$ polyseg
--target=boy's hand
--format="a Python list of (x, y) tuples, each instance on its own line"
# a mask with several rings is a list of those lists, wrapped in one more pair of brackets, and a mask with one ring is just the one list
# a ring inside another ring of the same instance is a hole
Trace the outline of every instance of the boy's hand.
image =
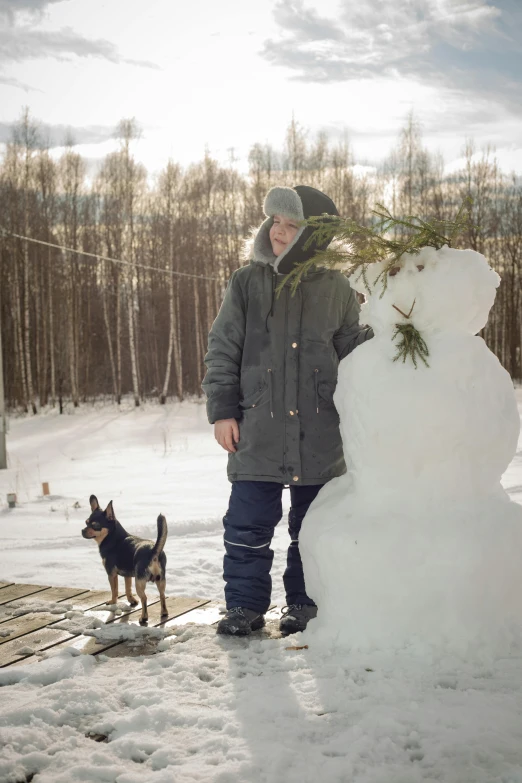
[(233, 418), (229, 419), (219, 420), (214, 423), (214, 430), (215, 438), (221, 447), (230, 453), (235, 453), (236, 449), (234, 444), (239, 442), (239, 429), (237, 420)]

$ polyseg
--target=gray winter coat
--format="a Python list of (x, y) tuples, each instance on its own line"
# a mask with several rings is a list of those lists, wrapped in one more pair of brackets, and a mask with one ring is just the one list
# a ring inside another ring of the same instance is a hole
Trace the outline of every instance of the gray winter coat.
[(274, 269), (274, 255), (266, 250), (266, 238), (258, 234), (254, 243), (254, 260), (232, 274), (220, 311), (210, 331), (203, 388), (207, 396), (207, 410), (210, 423), (233, 417), (239, 421), (240, 437), (236, 452), (228, 457), (228, 477), (230, 481), (243, 480), (269, 481), (294, 485), (323, 484), (345, 471), (338, 415), (333, 403), (339, 361), (372, 335), (372, 331), (358, 324), (359, 305), (347, 279), (340, 271), (318, 269), (305, 277), (292, 297), (287, 284), (278, 298), (273, 291), (283, 278)]

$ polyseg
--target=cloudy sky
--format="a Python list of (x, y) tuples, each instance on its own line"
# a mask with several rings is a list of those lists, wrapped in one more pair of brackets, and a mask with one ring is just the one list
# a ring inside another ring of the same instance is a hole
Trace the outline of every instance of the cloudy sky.
[(5, 141), (25, 105), (44, 125), (51, 146), (60, 146), (69, 130), (83, 154), (97, 160), (114, 147), (114, 129), (121, 117), (135, 117), (143, 132), (135, 152), (151, 170), (161, 168), (170, 157), (184, 164), (201, 158), (206, 147), (222, 161), (232, 154), (243, 164), (251, 144), (268, 142), (280, 149), (292, 114), (313, 135), (322, 128), (337, 137), (347, 132), (358, 162), (375, 163), (388, 152), (411, 108), (422, 124), (427, 147), (442, 152), (449, 166), (459, 158), (466, 137), (495, 146), (503, 169), (522, 172), (522, 0), (247, 0), (0, 0), (0, 142)]

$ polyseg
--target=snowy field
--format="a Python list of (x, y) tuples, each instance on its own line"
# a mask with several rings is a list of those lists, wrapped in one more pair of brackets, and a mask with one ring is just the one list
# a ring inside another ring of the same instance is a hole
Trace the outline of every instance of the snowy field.
[[(90, 494), (96, 494), (103, 509), (112, 499), (117, 518), (130, 533), (155, 539), (157, 534), (156, 518), (160, 512), (166, 516), (169, 532), (167, 547), (167, 594), (222, 598), (222, 519), (227, 507), (230, 485), (226, 477), (226, 455), (215, 442), (212, 429), (207, 421), (204, 403), (187, 403), (162, 406), (152, 405), (136, 409), (130, 405), (120, 411), (111, 406), (84, 408), (60, 416), (55, 412), (33, 418), (11, 419), (8, 445), (11, 469), (0, 472), (0, 496), (3, 507), (0, 513), (0, 578), (20, 582), (37, 583), (107, 589), (108, 582), (95, 544), (81, 538), (81, 530), (90, 512), (88, 500)], [(279, 604), (285, 599), (280, 587), (288, 536), (285, 526), (280, 524), (275, 543), (278, 555), (274, 573), (274, 599)], [(16, 492), (21, 507), (10, 511), (6, 506), (6, 492)], [(42, 497), (41, 482), (49, 482), (51, 496)]]
[[(522, 658), (501, 659), (479, 665), (452, 658), (425, 660), (383, 651), (362, 655), (286, 650), (295, 640), (217, 638), (212, 628), (191, 626), (162, 641), (162, 653), (141, 659), (100, 659), (63, 652), (31, 666), (0, 670), (0, 781), (47, 783), (170, 783), (174, 781), (230, 783), (412, 783), (423, 781), (453, 783), (522, 783)], [(54, 413), (11, 420), (8, 444), (11, 467), (0, 473), (0, 580), (105, 589), (108, 584), (95, 545), (80, 536), (91, 492), (104, 504), (112, 499), (118, 518), (130, 532), (155, 538), (156, 516), (163, 511), (169, 523), (167, 593), (222, 600), (222, 522), (230, 490), (225, 474), (226, 456), (214, 442), (202, 403), (184, 403), (138, 409), (97, 406), (59, 416)], [(275, 535), (274, 601), (284, 603), (281, 581), (288, 535), (283, 522)], [(522, 503), (522, 444), (502, 483), (512, 498)], [(109, 735), (109, 743), (99, 745), (84, 736), (90, 731)], [(17, 492), (18, 508), (7, 509), (6, 493)], [(40, 485), (50, 483), (51, 496), (43, 498)]]

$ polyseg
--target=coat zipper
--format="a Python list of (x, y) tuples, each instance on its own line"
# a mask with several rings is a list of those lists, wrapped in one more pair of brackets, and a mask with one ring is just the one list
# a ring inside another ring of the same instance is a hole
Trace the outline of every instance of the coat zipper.
[(286, 387), (286, 361), (288, 318), (288, 289), (286, 285), (284, 289), (285, 293), (285, 312), (284, 335), (283, 367), (283, 404), (284, 408), (283, 413), (283, 424), (284, 422), (283, 431), (283, 467), (286, 472), (286, 393), (285, 395)]
[(268, 372), (269, 382), (269, 391), (270, 409), (270, 413), (272, 418), (274, 418), (273, 409), (273, 385), (272, 378), (273, 380), (272, 369), (270, 368), (266, 371)]
[(318, 386), (318, 376), (319, 370), (315, 368), (314, 373), (314, 379), (315, 393), (316, 413), (319, 414), (319, 407)]
[[(297, 290), (296, 295), (299, 296), (300, 300), (299, 328), (297, 340), (298, 340), (298, 350), (296, 358), (296, 376), (297, 380), (296, 401), (297, 408), (296, 409), (296, 414), (298, 414), (299, 400), (300, 376), (300, 351), (302, 331), (302, 324), (304, 303), (302, 291), (302, 287), (300, 285)], [(301, 423), (300, 425), (300, 433), (301, 431)]]

